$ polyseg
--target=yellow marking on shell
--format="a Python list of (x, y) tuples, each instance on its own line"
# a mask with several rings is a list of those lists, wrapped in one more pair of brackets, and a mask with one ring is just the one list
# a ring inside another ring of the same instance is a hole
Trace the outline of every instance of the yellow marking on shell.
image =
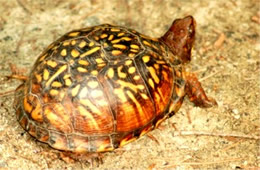
[(76, 40), (72, 40), (71, 43), (71, 45), (75, 45), (76, 44)]
[[(79, 114), (85, 117), (86, 117), (86, 118), (90, 124), (94, 126), (96, 130), (97, 129), (99, 128), (97, 122), (94, 117), (92, 113), (91, 113), (82, 106), (78, 106), (77, 109), (79, 112)], [(82, 102), (82, 100), (79, 101)]]
[(125, 60), (125, 65), (129, 66), (130, 65), (132, 64), (132, 60), (127, 60), (126, 62)]
[(126, 78), (127, 74), (123, 72), (122, 73), (123, 66), (119, 66), (121, 67), (118, 67), (117, 72), (118, 72), (118, 76), (121, 78)]
[(100, 47), (95, 47), (86, 52), (80, 55), (81, 58), (92, 54), (98, 51), (99, 49), (100, 51)]
[(123, 32), (119, 33), (118, 32), (117, 36), (120, 37), (126, 34)]
[(100, 90), (92, 90), (91, 92), (91, 96), (95, 97), (96, 98), (103, 96), (103, 92)]
[(105, 63), (104, 63), (97, 64), (97, 67), (101, 67), (101, 68), (105, 66), (107, 64)]
[(112, 50), (112, 55), (117, 56), (121, 55), (122, 53), (122, 51), (118, 50)]
[(108, 44), (106, 42), (103, 44), (104, 48), (107, 48), (108, 46)]
[(104, 60), (101, 58), (97, 58), (96, 61), (98, 64), (103, 63), (104, 63)]
[(124, 138), (124, 139), (120, 141), (119, 147), (122, 147), (136, 140), (138, 138), (134, 137), (130, 137), (132, 138)]
[(63, 79), (66, 79), (71, 77), (71, 75), (69, 74), (65, 74), (63, 77)]
[(180, 97), (184, 95), (185, 90), (182, 89), (184, 88), (180, 88), (176, 86), (175, 89), (175, 93), (178, 94), (176, 95)]
[(111, 146), (108, 146), (108, 144), (102, 144), (98, 146), (97, 151), (98, 152), (105, 152), (112, 151), (115, 149)]
[(135, 80), (140, 80), (140, 76), (138, 75), (136, 75), (132, 78)]
[(133, 53), (129, 53), (128, 56), (131, 58), (135, 57), (137, 55)]
[(150, 77), (148, 80), (148, 84), (154, 89), (154, 83), (152, 79)]
[(79, 32), (72, 32), (67, 35), (70, 37), (75, 37), (79, 35), (81, 33)]
[(70, 59), (72, 60), (69, 60), (68, 64), (69, 62), (69, 65), (74, 65), (75, 61), (76, 60)]
[(91, 88), (95, 88), (98, 87), (99, 83), (96, 81), (90, 81), (86, 84)]
[(115, 28), (111, 28), (111, 32), (120, 32), (120, 29)]
[(63, 57), (67, 55), (67, 50), (65, 49), (63, 49), (60, 54), (62, 55), (60, 56), (64, 56)]
[(54, 73), (52, 77), (50, 77), (50, 78), (46, 83), (46, 87), (48, 87), (52, 81), (56, 78), (67, 69), (67, 65), (64, 65), (60, 67), (55, 73), (55, 75)]
[(56, 81), (55, 81), (50, 85), (53, 87), (61, 87), (62, 85), (60, 82)]
[(114, 76), (114, 72), (113, 68), (109, 68), (107, 72), (108, 77), (112, 79)]
[(167, 117), (163, 117), (163, 118), (158, 120), (155, 125), (155, 128), (157, 128), (166, 118)]
[(38, 84), (39, 83), (42, 81), (42, 76), (38, 74), (35, 74), (35, 76), (37, 80)]
[(139, 49), (139, 46), (135, 44), (131, 44), (130, 47), (134, 49)]
[(94, 42), (90, 42), (89, 44), (89, 48), (90, 47), (94, 46)]
[(114, 39), (116, 40), (112, 40), (111, 43), (114, 44), (118, 43), (122, 40), (120, 39)]
[(120, 100), (121, 103), (123, 103), (127, 102), (127, 99), (122, 88), (116, 88), (113, 90), (114, 94), (116, 94)]
[(39, 61), (43, 61), (46, 57), (48, 54), (47, 52), (45, 55), (44, 53), (44, 55), (40, 57)]
[(123, 49), (123, 50), (127, 48), (125, 45), (121, 44), (113, 44), (113, 47), (121, 49)]
[(91, 111), (92, 112), (93, 112), (99, 115), (102, 115), (101, 111), (88, 99), (81, 99), (79, 100), (81, 104), (88, 107)]
[(152, 46), (149, 42), (144, 40), (143, 43), (146, 45), (151, 47)]
[(136, 68), (134, 67), (130, 67), (128, 70), (129, 73), (132, 74), (136, 72)]
[(77, 50), (73, 49), (72, 48), (71, 54), (73, 58), (75, 58), (79, 56), (80, 54)]
[(143, 90), (145, 88), (142, 84), (138, 85), (132, 84), (132, 83), (121, 80), (117, 80), (116, 82), (120, 85), (121, 85), (122, 88), (126, 87), (131, 89), (132, 90), (136, 93), (137, 93), (138, 89)]
[(144, 93), (142, 93), (140, 94), (142, 98), (146, 100), (150, 98)]
[(103, 34), (99, 37), (102, 39), (103, 39), (109, 36), (107, 34)]
[(64, 99), (65, 93), (64, 91), (59, 91), (59, 99), (60, 101)]
[(148, 67), (148, 69), (152, 77), (156, 84), (157, 84), (161, 81), (160, 80), (157, 75), (155, 70), (154, 67)]
[(150, 131), (152, 130), (152, 126), (149, 126), (145, 128), (141, 131), (140, 136), (140, 137), (146, 134)]
[(138, 111), (138, 115), (143, 115), (144, 113), (142, 107), (139, 102), (138, 102), (136, 98), (131, 91), (127, 90), (126, 92), (129, 97), (134, 103), (136, 106)]
[(87, 97), (88, 93), (88, 88), (87, 87), (83, 87), (78, 95), (79, 100), (80, 99), (83, 99)]
[(64, 41), (63, 44), (63, 46), (68, 46), (70, 43), (70, 41)]
[(80, 84), (76, 85), (71, 91), (71, 94), (74, 98), (78, 93), (80, 88)]
[(114, 36), (115, 35), (111, 34), (108, 39), (109, 41), (113, 40)]
[(153, 48), (157, 50), (158, 50), (160, 49), (156, 46), (152, 44), (152, 48)]
[(148, 63), (150, 60), (150, 56), (143, 56), (142, 59), (144, 63)]
[(88, 71), (88, 70), (82, 67), (77, 67), (77, 71), (83, 73), (89, 72)]
[(89, 62), (85, 60), (80, 60), (82, 59), (78, 60), (78, 62), (80, 65), (84, 65), (85, 66), (89, 65)]
[(123, 37), (120, 39), (127, 41), (131, 41), (133, 39), (129, 37)]
[(44, 69), (43, 74), (43, 78), (44, 80), (48, 80), (49, 78), (50, 73), (49, 72), (47, 69)]
[(95, 76), (99, 75), (98, 74), (98, 71), (97, 70), (93, 70), (92, 72), (91, 70), (91, 74)]
[(132, 52), (137, 53), (138, 51), (139, 50), (131, 49), (129, 50)]
[(53, 68), (55, 68), (57, 66), (57, 62), (50, 60), (48, 60), (47, 63), (47, 65)]
[(55, 96), (59, 94), (59, 91), (54, 89), (51, 89), (50, 91), (50, 95), (53, 96)]
[(83, 40), (83, 42), (82, 40), (78, 46), (81, 48), (83, 48), (87, 45), (86, 41)]

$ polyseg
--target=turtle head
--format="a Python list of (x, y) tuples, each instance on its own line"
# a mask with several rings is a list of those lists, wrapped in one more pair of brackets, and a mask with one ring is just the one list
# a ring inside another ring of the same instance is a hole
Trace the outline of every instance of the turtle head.
[(173, 53), (173, 54), (178, 56), (182, 62), (182, 63), (186, 63), (190, 61), (191, 59), (191, 52), (192, 48), (195, 38), (195, 27), (196, 23), (194, 18), (192, 16), (188, 16), (182, 19), (178, 19), (174, 20), (170, 28), (161, 38), (161, 39), (170, 49)]

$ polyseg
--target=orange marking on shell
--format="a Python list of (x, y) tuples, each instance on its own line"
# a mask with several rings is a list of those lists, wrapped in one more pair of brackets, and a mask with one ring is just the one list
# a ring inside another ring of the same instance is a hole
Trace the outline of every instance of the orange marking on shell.
[(23, 101), (24, 110), (28, 113), (32, 113), (31, 112), (33, 108), (32, 106), (28, 101), (28, 96), (26, 96)]
[(51, 103), (53, 104), (49, 104), (45, 106), (44, 105), (43, 113), (44, 117), (48, 120), (50, 128), (53, 129), (53, 128), (62, 132), (67, 133), (71, 133), (72, 131), (72, 126), (71, 122), (70, 113), (66, 112), (65, 108), (60, 104), (56, 103)]
[(43, 122), (42, 110), (42, 106), (40, 102), (39, 103), (38, 99), (35, 98), (34, 103), (34, 105), (36, 105), (34, 109), (32, 110), (31, 115), (32, 119), (33, 119), (38, 122)]
[[(99, 127), (97, 123), (95, 117), (94, 119), (94, 114), (91, 113), (82, 106), (78, 106), (77, 109), (78, 110), (80, 115), (84, 117), (85, 117), (86, 120), (88, 120), (88, 124), (90, 129), (99, 129)], [(89, 101), (88, 99), (84, 100), (82, 100), (84, 99), (80, 100), (80, 103), (84, 105), (87, 105), (87, 101), (88, 103)]]

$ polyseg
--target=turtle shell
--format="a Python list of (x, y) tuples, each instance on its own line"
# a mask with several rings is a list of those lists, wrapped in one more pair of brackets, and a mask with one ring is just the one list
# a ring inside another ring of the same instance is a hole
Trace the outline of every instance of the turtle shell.
[(180, 108), (185, 92), (184, 88), (185, 82), (183, 74), (183, 65), (181, 59), (175, 55), (162, 38), (151, 38), (128, 28), (106, 24), (72, 31), (64, 35), (48, 47), (37, 59), (26, 82), (17, 89), (15, 102), (16, 116), (22, 127), (38, 140), (47, 144), (56, 149), (75, 152), (100, 152), (111, 151), (132, 141), (158, 126), (163, 120), (173, 115)]

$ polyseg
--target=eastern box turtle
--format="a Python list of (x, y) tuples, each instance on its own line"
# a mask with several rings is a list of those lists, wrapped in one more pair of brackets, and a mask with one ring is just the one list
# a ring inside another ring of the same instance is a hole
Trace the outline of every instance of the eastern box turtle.
[(55, 149), (79, 153), (111, 151), (132, 141), (158, 126), (163, 121), (176, 113), (180, 107), (186, 94), (196, 106), (209, 107), (216, 104), (215, 100), (207, 97), (195, 75), (185, 72), (184, 65), (190, 61), (192, 47), (195, 37), (195, 20), (189, 16), (182, 19), (175, 20), (169, 30), (160, 38), (151, 38), (128, 28), (106, 24), (72, 31), (66, 34), (50, 45), (37, 59), (27, 79), (16, 91), (15, 107), (17, 118), (23, 128), (31, 135), (40, 141), (48, 144)]

